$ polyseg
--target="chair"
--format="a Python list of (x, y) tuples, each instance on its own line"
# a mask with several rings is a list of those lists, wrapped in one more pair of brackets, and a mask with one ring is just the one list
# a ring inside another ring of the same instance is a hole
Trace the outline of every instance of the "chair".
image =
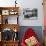
[(37, 40), (37, 35), (36, 34), (32, 28), (28, 28), (25, 33), (23, 38), (22, 39), (21, 46), (27, 46), (26, 42), (24, 41), (27, 39), (33, 36), (34, 37), (35, 37), (38, 42), (37, 43), (35, 46), (41, 46), (41, 45), (38, 39)]

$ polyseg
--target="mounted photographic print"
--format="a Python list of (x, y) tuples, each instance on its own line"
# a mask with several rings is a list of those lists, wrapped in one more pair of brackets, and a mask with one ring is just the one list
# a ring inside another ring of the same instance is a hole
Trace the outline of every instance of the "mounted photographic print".
[(17, 24), (18, 23), (17, 16), (9, 16), (8, 19), (8, 24)]
[(2, 35), (2, 40), (6, 41), (11, 40), (12, 40), (12, 36), (13, 32), (12, 34), (13, 31), (9, 28), (5, 28), (4, 30), (3, 28)]
[(30, 8), (25, 8), (23, 11), (24, 19), (36, 19), (38, 16), (38, 9), (34, 8), (35, 9), (30, 10)]
[(16, 15), (17, 13), (17, 11), (15, 10), (10, 10), (9, 14), (10, 12), (10, 15)]
[(2, 15), (9, 15), (9, 10), (2, 10)]

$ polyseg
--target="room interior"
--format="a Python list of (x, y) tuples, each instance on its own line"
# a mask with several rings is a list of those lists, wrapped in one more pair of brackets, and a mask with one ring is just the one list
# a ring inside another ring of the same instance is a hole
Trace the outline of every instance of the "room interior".
[[(46, 46), (46, 32), (45, 34), (46, 30), (46, 15), (45, 17), (46, 13), (46, 1), (44, 0), (45, 1), (41, 0), (8, 0), (10, 1), (6, 0), (0, 0), (0, 46), (24, 46), (22, 45), (21, 45), (23, 37), (24, 37), (25, 33), (29, 27), (30, 28), (34, 30), (33, 31), (37, 34), (36, 38), (37, 37), (39, 41), (40, 44), (41, 42), (41, 46)], [(43, 13), (43, 11), (44, 11), (44, 12)], [(30, 46), (30, 45), (29, 44), (29, 46)], [(34, 44), (34, 46), (35, 46), (35, 45)], [(36, 44), (36, 46), (37, 46), (37, 45)], [(40, 46), (40, 45), (39, 44), (39, 46)]]

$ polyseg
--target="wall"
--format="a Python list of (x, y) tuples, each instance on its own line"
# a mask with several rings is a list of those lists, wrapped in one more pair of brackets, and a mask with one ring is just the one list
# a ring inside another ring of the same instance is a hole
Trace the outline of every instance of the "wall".
[[(43, 26), (43, 11), (42, 0), (17, 0), (17, 2), (20, 7), (20, 11), (19, 24), (22, 26)], [(38, 10), (38, 19), (34, 20), (24, 20), (23, 12), (23, 8), (31, 8), (29, 9), (37, 8)], [(1, 7), (6, 6), (4, 7), (8, 6), (6, 7), (11, 6), (15, 6), (15, 5), (14, 1), (16, 0), (8, 0), (10, 1), (6, 0), (0, 0), (0, 6), (3, 6)]]
[[(43, 11), (42, 0), (28, 0), (30, 1), (26, 0), (22, 1), (24, 0), (19, 1), (19, 0), (17, 1), (20, 3), (21, 7), (20, 6), (21, 10), (20, 12), (22, 12), (20, 17), (19, 20), (19, 24), (22, 26), (43, 26)], [(34, 20), (25, 20), (23, 14), (22, 15), (23, 11), (23, 8), (31, 8), (29, 9), (37, 8), (38, 10), (38, 19)]]
[(11, 5), (11, 7), (15, 5), (14, 1), (16, 0), (0, 0), (0, 6), (3, 7), (10, 7)]

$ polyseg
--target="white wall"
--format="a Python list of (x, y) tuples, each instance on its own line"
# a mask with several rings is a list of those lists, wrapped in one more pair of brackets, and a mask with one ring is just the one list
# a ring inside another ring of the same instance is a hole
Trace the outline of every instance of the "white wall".
[(0, 6), (2, 7), (6, 6), (4, 7), (14, 6), (15, 5), (14, 1), (16, 0), (0, 0)]
[[(22, 26), (43, 26), (43, 9), (42, 4), (42, 0), (17, 0), (17, 2), (20, 7), (20, 11), (19, 24)], [(23, 12), (23, 8), (31, 8), (29, 9), (37, 8), (38, 10), (38, 19), (34, 20), (24, 20)], [(0, 6), (14, 6), (15, 5), (14, 1), (16, 0), (0, 0)]]
[(37, 8), (38, 10), (38, 19), (34, 20), (24, 20), (24, 17), (22, 13), (21, 14), (20, 19), (19, 17), (20, 23), (18, 23), (22, 26), (43, 26), (43, 11), (42, 0), (23, 0), (19, 1), (19, 0), (18, 1), (21, 5), (22, 6), (21, 11), (22, 12), (23, 12), (22, 8), (31, 8), (29, 9)]

